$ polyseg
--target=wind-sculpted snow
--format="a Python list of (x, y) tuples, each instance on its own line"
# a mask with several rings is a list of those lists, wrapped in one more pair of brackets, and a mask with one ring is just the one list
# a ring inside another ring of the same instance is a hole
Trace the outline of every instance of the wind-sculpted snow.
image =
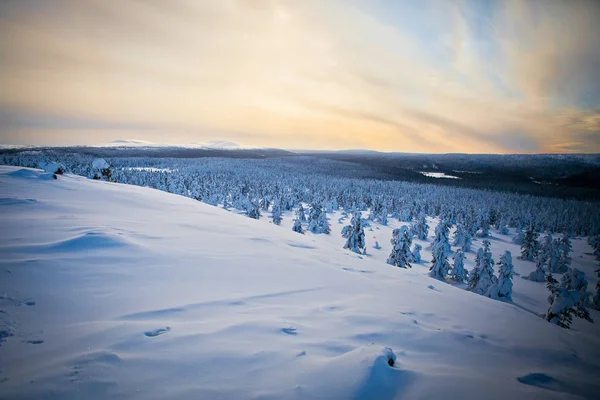
[[(290, 212), (284, 213), (282, 225), (251, 219), (187, 198), (148, 188), (96, 181), (68, 174), (52, 179), (36, 179), (45, 173), (36, 169), (15, 175), (16, 167), (0, 167), (0, 199), (34, 200), (0, 202), (0, 399), (103, 399), (108, 398), (159, 399), (280, 399), (565, 398), (594, 398), (600, 390), (600, 340), (597, 325), (575, 320), (572, 331), (561, 328), (536, 315), (548, 308), (544, 284), (515, 278), (512, 303), (494, 300), (464, 290), (464, 284), (453, 285), (428, 277), (431, 237), (414, 240), (424, 248), (422, 261), (405, 270), (386, 263), (393, 231), (403, 224), (397, 221), (365, 227), (368, 254), (357, 254), (343, 248), (342, 227), (350, 221), (339, 212), (329, 214), (330, 220), (345, 219), (345, 224), (333, 224), (331, 235), (293, 232)], [(573, 239), (573, 265), (585, 272), (594, 268), (586, 241)], [(489, 240), (495, 257), (506, 249), (519, 254), (509, 236), (493, 233)], [(533, 262), (513, 259), (515, 271), (522, 275), (536, 269)], [(473, 253), (467, 253), (465, 268), (473, 267)], [(434, 230), (438, 221), (429, 217), (428, 222)], [(383, 249), (371, 249), (376, 238)]]

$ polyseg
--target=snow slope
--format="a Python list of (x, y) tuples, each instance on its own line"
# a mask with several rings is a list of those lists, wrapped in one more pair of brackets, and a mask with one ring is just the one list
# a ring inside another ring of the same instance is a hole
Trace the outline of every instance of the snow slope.
[[(383, 256), (358, 256), (331, 244), (340, 237), (300, 235), (289, 229), (239, 216), (193, 200), (150, 189), (89, 180), (69, 174), (56, 179), (39, 170), (0, 166), (0, 398), (99, 399), (107, 398), (180, 399), (297, 399), (544, 398), (594, 398), (600, 391), (600, 342), (598, 332), (592, 328), (566, 330), (550, 324), (523, 307), (488, 299), (427, 277), (425, 265), (403, 270), (382, 263)], [(527, 291), (534, 308), (540, 306), (539, 294)], [(535, 284), (515, 278), (515, 292), (523, 284)], [(524, 293), (515, 302), (525, 303)]]

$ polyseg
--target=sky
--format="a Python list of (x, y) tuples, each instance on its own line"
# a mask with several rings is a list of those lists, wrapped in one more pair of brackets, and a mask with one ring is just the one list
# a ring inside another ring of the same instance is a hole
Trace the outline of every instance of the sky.
[(370, 149), (384, 151), (440, 153), (600, 153), (600, 1), (591, 0), (477, 0), (218, 0), (0, 0), (0, 144), (100, 144), (123, 138), (175, 144), (225, 139), (248, 145), (297, 149)]

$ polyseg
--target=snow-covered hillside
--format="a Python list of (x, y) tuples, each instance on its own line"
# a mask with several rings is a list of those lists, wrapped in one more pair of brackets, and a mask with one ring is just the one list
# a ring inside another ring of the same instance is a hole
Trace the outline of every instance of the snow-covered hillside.
[[(332, 235), (302, 235), (292, 232), (290, 216), (279, 226), (247, 218), (186, 198), (147, 188), (96, 181), (72, 175), (53, 177), (39, 170), (0, 166), (0, 398), (102, 399), (106, 398), (175, 399), (310, 399), (541, 398), (595, 398), (600, 392), (600, 333), (598, 325), (576, 320), (572, 330), (563, 329), (535, 315), (547, 309), (545, 284), (514, 278), (514, 304), (500, 302), (427, 277), (430, 258), (427, 241), (422, 241), (424, 262), (406, 270), (385, 264), (394, 223), (367, 231), (368, 255), (358, 255), (342, 249), (340, 215), (331, 215)], [(506, 249), (513, 251), (516, 272), (524, 275), (535, 269), (534, 263), (516, 260), (518, 249), (507, 236), (494, 234), (491, 244), (495, 259)], [(593, 259), (584, 240), (573, 240), (573, 266), (586, 272), (592, 288), (595, 283)], [(474, 255), (469, 252), (467, 268), (471, 269)], [(591, 310), (592, 317), (600, 321), (600, 313)], [(383, 250), (372, 249), (377, 239)]]

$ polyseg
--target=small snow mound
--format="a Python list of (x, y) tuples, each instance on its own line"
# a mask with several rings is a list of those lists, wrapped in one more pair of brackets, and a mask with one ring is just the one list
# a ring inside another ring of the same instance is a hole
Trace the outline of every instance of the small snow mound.
[(25, 168), (21, 168), (14, 171), (7, 173), (7, 175), (14, 178), (29, 179), (52, 180), (54, 173), (43, 172), (38, 169)]
[(45, 246), (45, 249), (50, 251), (71, 252), (95, 250), (123, 247), (133, 245), (126, 238), (121, 235), (110, 232), (96, 231), (89, 231), (74, 237), (60, 241), (55, 242)]
[(22, 168), (8, 173), (7, 175), (12, 177), (19, 178), (38, 178), (41, 174), (41, 172), (37, 170), (26, 168)]
[(312, 394), (327, 395), (322, 398), (349, 398), (370, 400), (381, 399), (391, 399), (398, 398), (402, 390), (407, 387), (411, 376), (410, 372), (398, 368), (397, 357), (391, 348), (372, 345), (355, 349), (334, 358), (324, 364), (317, 372), (316, 377), (309, 373), (307, 377), (310, 381), (302, 382), (308, 398)]

